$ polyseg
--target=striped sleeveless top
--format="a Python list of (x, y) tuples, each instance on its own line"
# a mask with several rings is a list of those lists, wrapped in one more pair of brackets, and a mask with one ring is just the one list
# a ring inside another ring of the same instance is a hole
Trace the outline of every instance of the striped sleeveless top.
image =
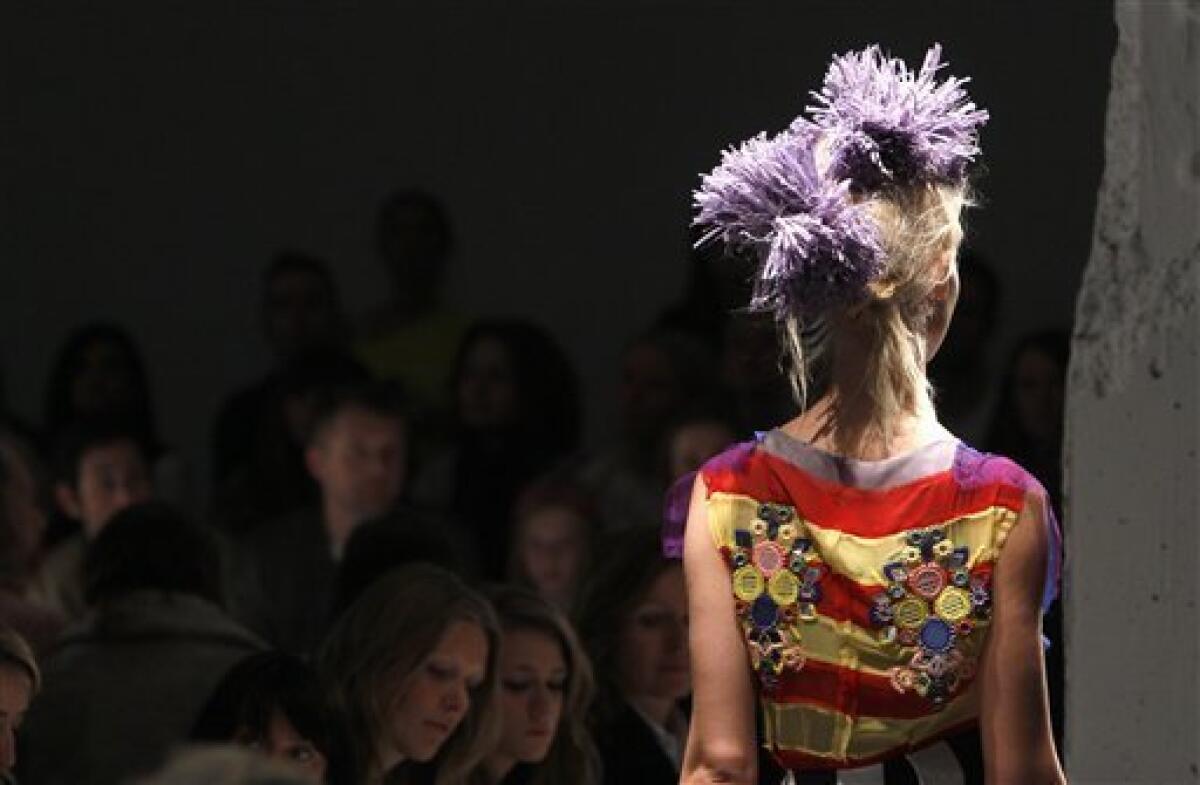
[[(879, 461), (861, 461), (830, 455), (777, 430), (726, 451), (703, 466), (711, 533), (725, 561), (750, 664), (756, 677), (766, 747), (784, 769), (823, 770), (854, 768), (893, 759), (974, 727), (980, 710), (974, 675), (990, 624), (992, 569), (1031, 492), (1044, 493), (1034, 479), (1011, 460), (978, 452), (955, 439), (934, 442), (905, 455)], [(1048, 504), (1043, 504), (1051, 545), (1043, 596), (1043, 609), (1056, 597), (1059, 569), (1059, 535)]]

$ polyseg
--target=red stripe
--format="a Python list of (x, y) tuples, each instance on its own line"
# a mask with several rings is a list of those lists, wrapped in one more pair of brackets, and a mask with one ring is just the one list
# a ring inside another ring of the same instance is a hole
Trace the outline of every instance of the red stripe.
[(767, 698), (774, 704), (808, 704), (854, 717), (866, 716), (878, 718), (906, 720), (917, 719), (937, 713), (933, 704), (914, 692), (901, 693), (893, 687), (889, 678), (863, 672), (833, 664), (810, 659), (799, 672), (784, 672), (776, 689)]
[(933, 474), (902, 486), (879, 490), (853, 488), (817, 478), (784, 459), (756, 450), (735, 468), (706, 469), (704, 478), (710, 492), (724, 492), (746, 495), (761, 501), (795, 505), (802, 516), (822, 527), (835, 529), (858, 536), (876, 538), (937, 524), (999, 506), (1018, 512), (1024, 507), (1025, 491), (1014, 484), (997, 482), (966, 488), (960, 485), (949, 470)]
[(904, 745), (873, 756), (854, 758), (833, 758), (816, 756), (799, 751), (772, 749), (772, 755), (783, 768), (800, 772), (807, 770), (827, 771), (845, 768), (852, 768), (880, 763), (929, 746), (942, 740), (960, 734), (977, 726), (977, 720), (973, 719), (955, 725), (941, 731), (915, 745)]

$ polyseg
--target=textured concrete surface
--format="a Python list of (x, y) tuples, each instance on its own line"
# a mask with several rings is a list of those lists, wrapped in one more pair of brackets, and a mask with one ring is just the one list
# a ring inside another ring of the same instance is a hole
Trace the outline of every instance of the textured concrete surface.
[(1093, 248), (1079, 298), (1068, 391), (1066, 460), (1067, 530), (1067, 769), (1072, 783), (1200, 783), (1200, 619), (1198, 615), (1200, 556), (1197, 450), (1200, 440), (1196, 403), (1198, 386), (1197, 337), (1200, 332), (1196, 303), (1200, 246), (1200, 3), (1167, 0), (1115, 4), (1119, 33), (1107, 122), (1106, 163), (1098, 204)]

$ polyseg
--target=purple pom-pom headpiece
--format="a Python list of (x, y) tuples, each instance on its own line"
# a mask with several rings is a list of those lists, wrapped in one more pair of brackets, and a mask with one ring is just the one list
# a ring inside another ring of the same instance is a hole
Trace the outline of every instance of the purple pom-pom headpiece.
[(771, 138), (762, 134), (724, 152), (720, 163), (703, 181), (695, 194), (696, 224), (709, 228), (700, 243), (720, 236), (732, 248), (753, 250), (760, 263), (752, 306), (784, 315), (817, 316), (831, 307), (850, 305), (865, 299), (868, 283), (883, 271), (882, 249), (865, 205), (853, 197), (895, 186), (963, 183), (968, 165), (979, 153), (977, 130), (987, 119), (987, 113), (974, 107), (961, 87), (967, 80), (950, 77), (939, 84), (935, 76), (942, 67), (940, 45), (931, 47), (919, 72), (914, 75), (900, 59), (886, 58), (876, 46), (834, 58), (809, 117), (801, 116), (785, 131)]

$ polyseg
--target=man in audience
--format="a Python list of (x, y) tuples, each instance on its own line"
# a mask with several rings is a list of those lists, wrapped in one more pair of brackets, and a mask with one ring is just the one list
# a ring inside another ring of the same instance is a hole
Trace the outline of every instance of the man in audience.
[(130, 506), (150, 499), (153, 494), (152, 477), (147, 450), (134, 427), (122, 421), (102, 418), (77, 422), (63, 434), (57, 447), (54, 496), (61, 513), (80, 524), (80, 531), (56, 546), (47, 557), (35, 581), (34, 594), (49, 607), (72, 619), (80, 618), (87, 608), (84, 596), (83, 565), (87, 544), (95, 538), (115, 514)]
[(413, 398), (418, 409), (436, 412), (450, 404), (445, 400), (448, 381), (459, 345), (467, 327), (467, 320), (443, 303), (443, 284), (454, 247), (452, 224), (443, 205), (433, 194), (417, 189), (400, 189), (387, 196), (380, 207), (375, 226), (377, 250), (392, 284), (388, 299), (367, 317), (355, 351), (376, 377), (398, 381)]
[(296, 653), (310, 652), (324, 632), (328, 621), (336, 570), (349, 537), (359, 524), (390, 511), (400, 498), (407, 474), (407, 420), (395, 387), (376, 383), (347, 388), (331, 394), (316, 413), (305, 454), (308, 470), (320, 488), (320, 504), (270, 521), (249, 531), (241, 542), (244, 574), (250, 593), (247, 611), (248, 622), (281, 648)]
[(213, 432), (213, 484), (220, 487), (244, 470), (252, 458), (260, 422), (275, 401), (278, 376), (288, 364), (304, 354), (336, 348), (343, 344), (347, 331), (336, 283), (324, 260), (293, 252), (283, 252), (276, 256), (262, 275), (261, 320), (264, 336), (275, 358), (275, 368), (259, 381), (232, 394), (221, 407)]
[(95, 614), (64, 634), (59, 646), (44, 664), (44, 688), (25, 724), (22, 774), (28, 782), (44, 785), (114, 785), (131, 780), (158, 767), (168, 750), (185, 739), (198, 712), (220, 678), (236, 662), (262, 648), (262, 642), (231, 619), (224, 610), (222, 551), (212, 530), (191, 522), (166, 504), (153, 502), (130, 507), (117, 514), (90, 544), (85, 561), (87, 599)]

